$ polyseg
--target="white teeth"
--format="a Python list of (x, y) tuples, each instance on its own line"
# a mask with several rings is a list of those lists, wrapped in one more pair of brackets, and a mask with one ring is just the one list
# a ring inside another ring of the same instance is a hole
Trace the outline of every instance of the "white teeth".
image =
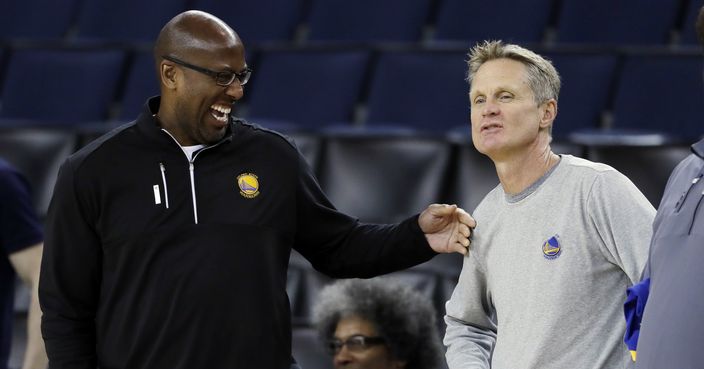
[(210, 108), (214, 110), (218, 111), (224, 114), (229, 114), (231, 111), (231, 107), (227, 106), (217, 105), (212, 105)]
[(221, 115), (214, 112), (211, 112), (211, 115), (217, 120), (221, 122), (227, 122), (228, 120), (229, 113), (231, 112), (231, 106), (213, 105), (210, 108), (215, 111), (221, 113)]

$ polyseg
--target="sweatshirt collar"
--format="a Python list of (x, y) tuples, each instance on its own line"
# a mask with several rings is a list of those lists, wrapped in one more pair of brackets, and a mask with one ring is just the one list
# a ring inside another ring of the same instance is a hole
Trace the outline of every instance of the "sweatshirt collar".
[[(160, 96), (155, 96), (148, 99), (144, 105), (142, 111), (138, 117), (136, 123), (139, 130), (152, 139), (159, 140), (168, 139), (169, 142), (173, 142), (172, 138), (167, 133), (163, 131), (154, 115), (158, 112), (160, 101)], [(231, 118), (225, 136), (218, 142), (211, 146), (222, 144), (225, 141), (233, 141), (234, 123), (232, 117)]]

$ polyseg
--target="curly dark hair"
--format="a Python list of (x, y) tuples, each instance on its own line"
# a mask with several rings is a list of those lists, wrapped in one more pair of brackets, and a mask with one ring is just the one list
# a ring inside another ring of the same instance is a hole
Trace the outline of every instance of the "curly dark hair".
[(314, 308), (314, 322), (320, 337), (324, 342), (333, 338), (338, 322), (343, 318), (355, 315), (367, 320), (374, 325), (379, 335), (385, 339), (393, 358), (407, 362), (406, 369), (430, 369), (436, 367), (443, 356), (443, 352), (436, 323), (436, 313), (430, 301), (418, 292), (393, 280), (385, 278), (363, 280), (359, 279), (341, 280), (325, 287), (320, 293), (318, 302)]

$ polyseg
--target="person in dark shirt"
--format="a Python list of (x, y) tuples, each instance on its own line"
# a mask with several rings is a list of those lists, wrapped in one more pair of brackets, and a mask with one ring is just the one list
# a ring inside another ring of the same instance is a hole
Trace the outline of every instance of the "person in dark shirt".
[(40, 330), (41, 313), (37, 297), (37, 289), (42, 251), (43, 234), (39, 220), (32, 204), (28, 185), (21, 173), (0, 158), (0, 245), (5, 254), (0, 264), (0, 328), (0, 368), (6, 369), (10, 353), (14, 312), (14, 295), (15, 277), (19, 276), (30, 288), (31, 294), (27, 320), (27, 340), (22, 369), (44, 369), (48, 363)]
[(241, 99), (252, 71), (247, 64), (243, 42), (227, 24), (209, 13), (189, 11), (176, 16), (163, 27), (155, 43), (154, 56), (162, 96), (149, 99), (138, 119), (107, 134), (72, 155), (61, 167), (49, 212), (39, 291), (43, 312), (42, 329), (51, 368), (168, 369), (219, 368), (288, 368), (297, 365), (291, 355), (290, 308), (286, 293), (287, 264), (292, 247), (306, 257), (315, 268), (333, 277), (369, 277), (402, 269), (431, 259), (437, 252), (466, 252), (474, 219), (455, 205), (432, 204), (420, 214), (394, 225), (365, 224), (336, 210), (323, 193), (297, 148), (282, 135), (231, 116), (232, 105)]

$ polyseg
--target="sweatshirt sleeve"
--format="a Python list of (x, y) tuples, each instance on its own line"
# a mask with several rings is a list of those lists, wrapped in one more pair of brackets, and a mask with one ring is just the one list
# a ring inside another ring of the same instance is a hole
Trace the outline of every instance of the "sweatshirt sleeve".
[[(436, 254), (429, 245), (419, 225), (417, 214), (398, 224), (363, 224), (356, 219), (337, 211), (322, 191), (313, 175), (310, 168), (301, 157), (299, 163), (300, 170), (297, 194), (297, 227), (294, 248), (307, 258), (318, 271), (335, 278), (347, 278), (351, 277), (366, 278), (388, 273), (413, 266), (431, 259)], [(359, 201), (365, 201), (362, 196)]]
[(39, 297), (43, 313), (42, 322), (42, 333), (50, 363), (49, 368), (76, 369), (94, 369), (97, 365), (96, 356), (95, 318), (99, 299), (100, 273), (102, 254), (99, 240), (91, 225), (91, 217), (87, 216), (84, 196), (88, 190), (77, 185), (72, 163), (69, 158), (61, 167), (48, 213), (46, 235), (39, 286)]
[(589, 215), (597, 230), (603, 242), (602, 252), (608, 261), (620, 267), (629, 278), (632, 284), (639, 282), (647, 260), (649, 246), (652, 234), (652, 225), (655, 214), (655, 210), (646, 198), (626, 176), (614, 170), (603, 172), (597, 176), (590, 192), (587, 206)]
[(447, 362), (450, 369), (470, 368), (475, 369), (482, 368), (489, 369), (493, 348), (495, 344), (497, 331), (495, 310), (491, 301), (491, 296), (487, 286), (484, 270), (477, 259), (480, 255), (473, 249), (465, 259), (458, 283), (450, 299), (446, 304), (446, 312), (445, 321), (447, 326), (443, 344), (447, 347), (446, 356)]

